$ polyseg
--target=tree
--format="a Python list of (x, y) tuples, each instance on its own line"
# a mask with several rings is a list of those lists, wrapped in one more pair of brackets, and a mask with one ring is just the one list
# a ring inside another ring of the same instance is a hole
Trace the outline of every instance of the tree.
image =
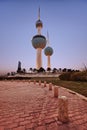
[(11, 72), (11, 75), (14, 76), (15, 74), (15, 72)]
[(50, 66), (49, 68), (48, 66), (47, 71), (49, 71), (50, 73), (51, 69)]
[(23, 73), (26, 73), (26, 70), (27, 69), (23, 68)]
[(67, 72), (67, 69), (65, 68), (64, 67), (63, 72)]
[(84, 63), (83, 66), (84, 64), (84, 70), (87, 71), (87, 67)]
[(62, 72), (62, 68), (59, 68), (59, 72)]
[(37, 72), (37, 69), (35, 68), (34, 67), (33, 72)]
[(38, 71), (39, 72), (45, 72), (45, 70), (42, 66)]
[(8, 71), (7, 76), (10, 76), (10, 73)]
[(72, 70), (71, 69), (67, 69), (68, 72), (72, 72)]
[(31, 68), (28, 70), (32, 72), (34, 70)]
[(51, 72), (56, 73), (58, 70), (55, 68), (53, 68), (53, 71)]

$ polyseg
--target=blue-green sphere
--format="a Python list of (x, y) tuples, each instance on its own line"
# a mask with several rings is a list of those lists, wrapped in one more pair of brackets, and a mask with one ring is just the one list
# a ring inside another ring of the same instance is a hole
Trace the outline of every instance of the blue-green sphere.
[(51, 56), (53, 54), (53, 50), (52, 47), (49, 46), (44, 49), (44, 54), (47, 56)]
[(46, 38), (42, 35), (35, 35), (32, 39), (32, 44), (35, 49), (40, 48), (42, 49), (45, 48), (46, 44)]

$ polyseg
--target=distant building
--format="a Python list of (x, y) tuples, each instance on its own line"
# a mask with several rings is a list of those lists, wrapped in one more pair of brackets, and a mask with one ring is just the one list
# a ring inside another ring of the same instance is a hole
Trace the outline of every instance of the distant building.
[(21, 62), (19, 60), (18, 65), (17, 73), (21, 73), (22, 69), (21, 68)]

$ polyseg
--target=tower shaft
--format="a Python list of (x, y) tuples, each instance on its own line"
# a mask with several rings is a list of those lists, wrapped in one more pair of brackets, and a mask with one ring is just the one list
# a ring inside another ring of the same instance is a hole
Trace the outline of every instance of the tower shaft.
[(38, 20), (40, 20), (40, 8), (39, 6), (38, 13)]
[(42, 67), (42, 49), (41, 48), (37, 48), (37, 52), (36, 63), (36, 68), (39, 69)]
[(39, 27), (37, 28), (38, 34), (39, 35), (41, 35), (41, 29), (43, 28)]
[(50, 57), (51, 56), (47, 56), (47, 68), (51, 68)]

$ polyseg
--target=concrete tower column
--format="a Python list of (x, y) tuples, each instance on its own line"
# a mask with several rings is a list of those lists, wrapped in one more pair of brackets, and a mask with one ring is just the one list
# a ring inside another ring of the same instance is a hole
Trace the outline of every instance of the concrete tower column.
[(50, 60), (50, 56), (48, 54), (47, 58), (48, 57), (47, 61), (48, 59), (47, 64), (47, 68), (51, 68)]
[(36, 63), (36, 68), (39, 69), (42, 67), (42, 49), (41, 48), (37, 48), (37, 52)]
[(38, 35), (41, 35), (41, 27), (39, 27), (37, 28), (38, 32)]

